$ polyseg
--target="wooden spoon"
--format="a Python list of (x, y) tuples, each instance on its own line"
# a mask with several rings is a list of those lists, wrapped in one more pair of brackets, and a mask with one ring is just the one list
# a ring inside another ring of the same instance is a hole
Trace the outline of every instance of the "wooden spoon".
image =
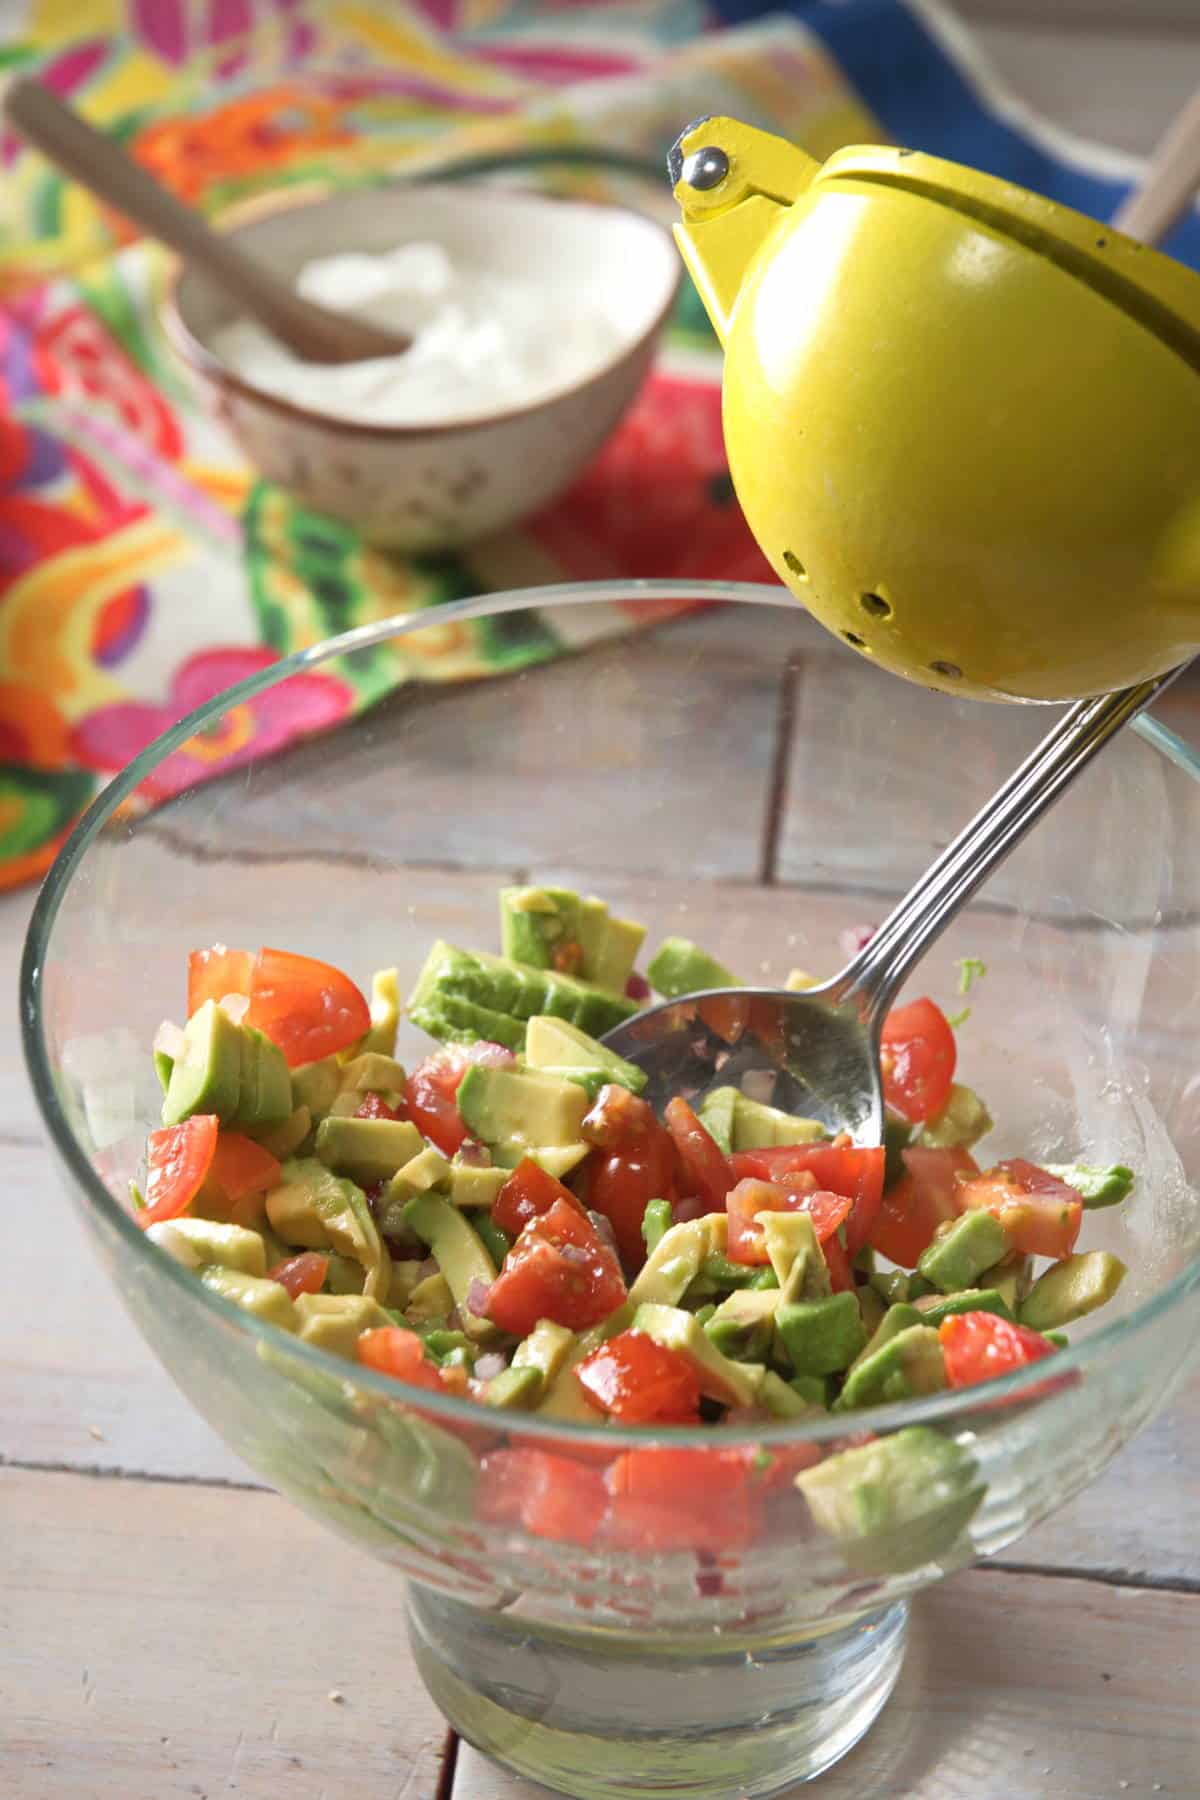
[(411, 348), (411, 336), (301, 298), (287, 281), (266, 269), (157, 182), (119, 146), (32, 78), (13, 78), (3, 95), (2, 106), (7, 122), (62, 170), (131, 220), (149, 236), (171, 248), (302, 360), (312, 363), (340, 364), (399, 354)]

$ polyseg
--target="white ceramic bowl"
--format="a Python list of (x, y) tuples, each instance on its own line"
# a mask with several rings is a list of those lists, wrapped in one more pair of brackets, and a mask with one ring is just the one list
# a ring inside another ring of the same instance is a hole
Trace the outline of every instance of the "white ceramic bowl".
[(191, 270), (182, 269), (163, 304), (166, 330), (178, 353), (211, 389), (218, 410), (254, 466), (312, 508), (348, 522), (377, 544), (409, 551), (443, 550), (483, 536), (537, 510), (569, 484), (620, 420), (648, 372), (657, 339), (678, 290), (681, 268), (673, 242), (663, 227), (625, 207), (565, 200), (490, 186), (405, 184), (303, 198), (288, 196), (249, 207), (228, 228), (248, 249), (278, 271), (291, 275), (316, 257), (346, 252), (378, 253), (412, 241), (440, 243), (455, 261), (517, 277), (535, 269), (544, 283), (547, 330), (557, 317), (598, 294), (619, 295), (620, 338), (594, 370), (527, 406), (446, 424), (397, 426), (349, 422), (265, 392), (226, 365), (213, 349), (214, 336), (234, 318), (234, 307)]

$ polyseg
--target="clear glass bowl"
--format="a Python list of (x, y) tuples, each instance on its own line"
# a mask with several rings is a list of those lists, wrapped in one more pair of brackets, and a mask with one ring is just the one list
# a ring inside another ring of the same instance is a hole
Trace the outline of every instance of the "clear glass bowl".
[[(1114, 1306), (1077, 1329), (1053, 1369), (853, 1417), (855, 1435), (924, 1425), (945, 1445), (946, 1478), (912, 1482), (902, 1524), (845, 1542), (819, 1528), (787, 1479), (763, 1509), (753, 1540), (659, 1550), (554, 1541), (479, 1521), (479, 1453), (502, 1442), (583, 1459), (664, 1440), (692, 1450), (689, 1479), (702, 1487), (734, 1445), (815, 1461), (846, 1446), (847, 1419), (713, 1433), (568, 1427), (429, 1397), (303, 1346), (218, 1299), (143, 1239), (123, 1201), (160, 1101), (148, 1049), (161, 1017), (181, 1014), (186, 952), (199, 943), (282, 944), (368, 975), (378, 965), (415, 971), (433, 937), (493, 946), (496, 885), (517, 875), (586, 885), (662, 932), (693, 934), (747, 977), (778, 984), (795, 964), (826, 973), (841, 965), (844, 929), (879, 916), (1045, 728), (1045, 711), (974, 706), (905, 686), (823, 640), (780, 590), (699, 585), (686, 591), (743, 607), (737, 640), (777, 658), (778, 680), (730, 656), (728, 629), (709, 614), (538, 667), (545, 640), (532, 608), (581, 648), (613, 622), (608, 607), (653, 609), (679, 585), (642, 583), (495, 596), (359, 630), (248, 681), (162, 737), (95, 805), (50, 872), (31, 925), (21, 989), (27, 1053), (38, 1098), (66, 1180), (128, 1309), (181, 1388), (251, 1466), (297, 1503), (408, 1576), (411, 1642), (431, 1694), (465, 1737), (506, 1764), (574, 1797), (771, 1795), (829, 1765), (865, 1731), (897, 1679), (910, 1594), (948, 1571), (1009, 1544), (1093, 1477), (1161, 1402), (1195, 1345), (1200, 1317), (1200, 1091), (1191, 1021), (1200, 998), (1200, 765), (1178, 739), (1146, 720), (1110, 748), (927, 959), (918, 988), (947, 998), (966, 954), (988, 963), (961, 1036), (961, 1072), (992, 1104), (995, 1154), (1126, 1160), (1141, 1176), (1125, 1207), (1088, 1215), (1086, 1243), (1121, 1254), (1132, 1271)], [(280, 680), (338, 658), (418, 650), (427, 632), (484, 632), (510, 649), (513, 672), (494, 682), (404, 689), (353, 727), (182, 793), (149, 815), (130, 804), (178, 746), (236, 742), (240, 721)], [(401, 1057), (420, 1055), (419, 1034), (402, 1025)]]

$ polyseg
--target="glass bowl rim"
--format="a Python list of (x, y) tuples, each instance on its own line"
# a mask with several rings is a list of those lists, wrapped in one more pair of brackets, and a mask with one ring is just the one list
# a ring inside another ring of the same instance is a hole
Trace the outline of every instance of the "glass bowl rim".
[[(27, 928), (19, 981), (22, 1045), (33, 1092), (52, 1146), (83, 1193), (134, 1259), (144, 1258), (187, 1304), (197, 1304), (257, 1346), (288, 1353), (310, 1369), (394, 1403), (400, 1399), (452, 1424), (479, 1426), (481, 1403), (431, 1393), (304, 1343), (288, 1332), (253, 1316), (194, 1279), (194, 1274), (155, 1247), (96, 1174), (61, 1105), (51, 1071), (42, 1005), (45, 956), (58, 912), (78, 865), (120, 804), (163, 759), (226, 712), (288, 678), (337, 657), (438, 624), (463, 622), (500, 613), (604, 602), (677, 599), (787, 607), (797, 604), (782, 585), (657, 579), (565, 583), (479, 595), (363, 625), (296, 652), (224, 690), (161, 734), (100, 792), (71, 831), (45, 878)], [(561, 1444), (606, 1442), (616, 1452), (653, 1443), (713, 1451), (805, 1442), (827, 1444), (864, 1431), (882, 1434), (916, 1424), (958, 1423), (969, 1429), (971, 1416), (981, 1407), (1032, 1398), (1047, 1376), (1035, 1364), (989, 1382), (986, 1401), (970, 1387), (840, 1415), (719, 1427), (625, 1427), (538, 1418), (535, 1414), (512, 1413), (501, 1421), (509, 1439)], [(1118, 1349), (1200, 1287), (1199, 1255), (1166, 1284), (1129, 1313), (1055, 1355), (1056, 1369), (1072, 1373)], [(1200, 755), (1166, 727), (1142, 714), (1132, 728), (1157, 752), (1194, 779), (1200, 780)]]

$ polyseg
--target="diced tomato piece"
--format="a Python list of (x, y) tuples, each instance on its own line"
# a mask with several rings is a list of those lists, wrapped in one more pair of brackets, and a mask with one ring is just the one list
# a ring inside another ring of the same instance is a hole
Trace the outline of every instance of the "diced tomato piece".
[(357, 986), (339, 969), (316, 959), (265, 947), (255, 957), (245, 1023), (263, 1032), (281, 1050), (290, 1067), (326, 1057), (354, 1045), (370, 1028), (369, 1004)]
[(526, 1225), (506, 1257), (503, 1266), (488, 1295), (486, 1314), (501, 1328), (523, 1338), (543, 1317), (578, 1331), (600, 1322), (626, 1299), (626, 1287), (616, 1258), (577, 1204), (559, 1200), (547, 1212)]
[(957, 1146), (948, 1148), (911, 1148), (901, 1152), (906, 1174), (886, 1192), (867, 1238), (872, 1247), (901, 1267), (912, 1269), (932, 1240), (939, 1225), (955, 1217), (962, 1208), (960, 1182), (979, 1173), (976, 1162), (964, 1148)]
[(850, 1213), (853, 1203), (849, 1197), (820, 1190), (812, 1173), (802, 1171), (775, 1183), (750, 1178), (740, 1181), (727, 1196), (727, 1253), (730, 1260), (744, 1264), (766, 1264), (769, 1260), (762, 1227), (757, 1223), (757, 1215), (764, 1212), (806, 1212), (810, 1214), (818, 1240), (822, 1244), (834, 1234)]
[(760, 1529), (764, 1489), (753, 1481), (745, 1452), (651, 1447), (624, 1452), (611, 1463), (606, 1479), (612, 1503), (604, 1537), (612, 1546), (645, 1551), (729, 1551), (749, 1545)]
[(608, 1494), (603, 1475), (597, 1469), (568, 1457), (530, 1448), (506, 1448), (493, 1451), (481, 1461), (476, 1513), (483, 1523), (518, 1526), (533, 1536), (587, 1547), (594, 1541), (608, 1509)]
[(848, 1251), (843, 1245), (838, 1235), (834, 1233), (821, 1239), (821, 1247), (827, 1266), (833, 1292), (853, 1291), (855, 1286), (853, 1268)]
[(370, 1368), (420, 1388), (434, 1392), (446, 1392), (446, 1386), (440, 1370), (426, 1358), (422, 1340), (416, 1332), (400, 1327), (381, 1327), (364, 1332), (356, 1341), (357, 1360)]
[(947, 1381), (950, 1387), (959, 1388), (989, 1380), (1053, 1354), (1057, 1347), (1038, 1332), (987, 1312), (966, 1312), (947, 1316), (938, 1328), (943, 1349)]
[(614, 1083), (601, 1089), (596, 1102), (583, 1121), (582, 1134), (603, 1153), (590, 1157), (586, 1169), (589, 1207), (609, 1218), (623, 1262), (631, 1270), (639, 1269), (647, 1256), (641, 1230), (646, 1204), (653, 1198), (674, 1199), (676, 1156), (674, 1141), (646, 1102)]
[(185, 1213), (208, 1176), (217, 1146), (219, 1123), (215, 1115), (197, 1114), (179, 1124), (150, 1133), (147, 1144), (148, 1171), (145, 1196), (146, 1204), (136, 1215), (137, 1223), (143, 1227), (180, 1216)]
[(855, 1204), (845, 1221), (845, 1244), (852, 1257), (866, 1244), (882, 1199), (886, 1157), (883, 1148), (862, 1148), (838, 1144), (800, 1144), (734, 1153), (728, 1161), (736, 1178), (751, 1176), (788, 1185), (784, 1177), (804, 1171), (812, 1174), (819, 1189), (851, 1197)]
[(406, 1110), (403, 1104), (394, 1107), (384, 1100), (381, 1094), (375, 1091), (368, 1091), (354, 1113), (354, 1117), (366, 1119), (399, 1120), (406, 1118)]
[(701, 1388), (693, 1362), (686, 1354), (659, 1343), (643, 1331), (625, 1330), (599, 1346), (575, 1370), (576, 1378), (590, 1404), (627, 1424), (658, 1422), (698, 1423)]
[(941, 1009), (926, 997), (889, 1012), (881, 1032), (881, 1069), (885, 1102), (912, 1124), (930, 1118), (940, 1109), (949, 1095), (956, 1064), (956, 1048), (953, 1032)]
[(582, 1213), (583, 1209), (573, 1193), (531, 1158), (526, 1157), (521, 1160), (500, 1190), (492, 1209), (492, 1221), (514, 1239), (531, 1220), (546, 1214), (556, 1202), (562, 1201), (574, 1207)]
[(1046, 1256), (1056, 1260), (1071, 1253), (1078, 1237), (1082, 1222), (1083, 1204), (1077, 1191), (1025, 1159), (1011, 1159), (963, 1184), (957, 1192), (958, 1211), (982, 1207), (992, 1212), (1007, 1234), (1014, 1250), (1022, 1254)]
[(249, 1196), (265, 1193), (278, 1184), (280, 1179), (280, 1164), (277, 1158), (249, 1137), (237, 1132), (220, 1131), (210, 1170), (211, 1178), (220, 1186), (228, 1200), (235, 1202)]
[(724, 1208), (726, 1194), (734, 1183), (729, 1164), (705, 1126), (685, 1099), (677, 1096), (669, 1102), (665, 1110), (666, 1125), (674, 1141), (682, 1171), (682, 1186), (685, 1193), (698, 1195), (707, 1202), (709, 1210), (718, 1211)]
[(485, 1041), (480, 1041), (468, 1046), (457, 1046), (436, 1052), (419, 1064), (409, 1077), (406, 1086), (406, 1114), (442, 1153), (450, 1157), (459, 1150), (469, 1135), (458, 1111), (456, 1094), (468, 1067), (475, 1063), (497, 1066), (516, 1063), (513, 1054), (502, 1046)]
[(187, 977), (187, 1011), (189, 1019), (208, 999), (219, 1001), (229, 994), (250, 995), (254, 957), (248, 951), (228, 949), (222, 944), (189, 953)]
[(320, 1292), (327, 1276), (329, 1261), (328, 1257), (316, 1252), (303, 1252), (280, 1262), (268, 1271), (268, 1277), (282, 1285), (293, 1299), (302, 1293), (315, 1294)]

